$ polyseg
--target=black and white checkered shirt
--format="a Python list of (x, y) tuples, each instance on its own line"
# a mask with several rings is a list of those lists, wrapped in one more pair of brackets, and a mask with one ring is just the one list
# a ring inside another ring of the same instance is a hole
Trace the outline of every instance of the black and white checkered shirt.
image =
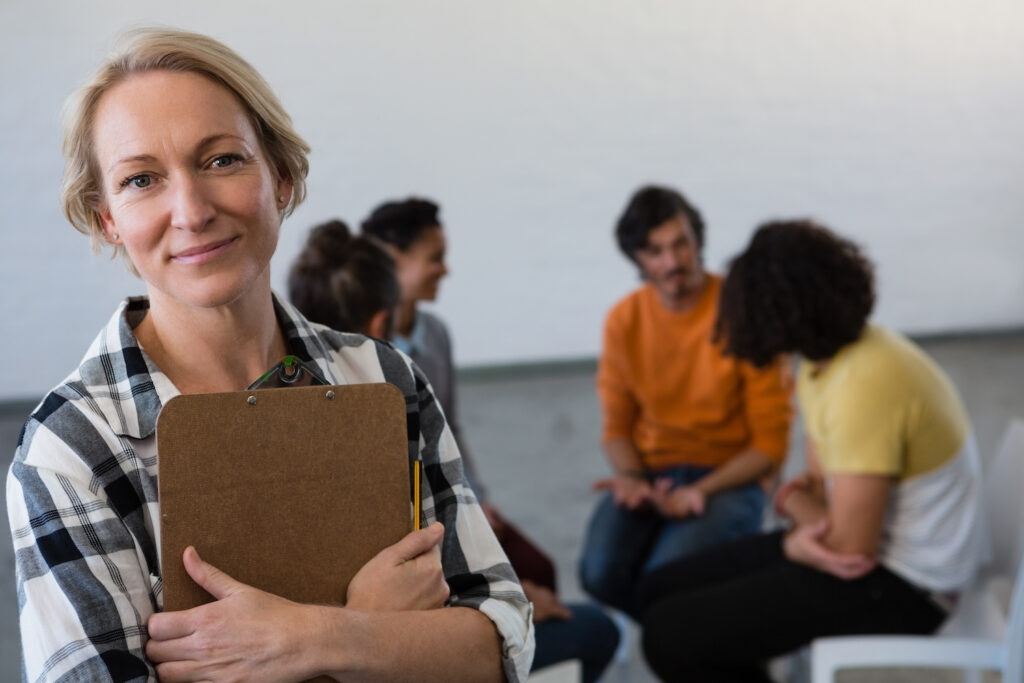
[[(24, 426), (7, 482), (7, 502), (15, 549), (24, 681), (127, 681), (156, 679), (154, 667), (144, 656), (147, 617), (162, 608), (159, 548), (158, 469), (155, 429), (161, 407), (179, 392), (139, 346), (132, 330), (147, 313), (147, 298), (127, 299), (95, 340), (76, 371), (44, 398)], [(442, 561), (454, 605), (477, 608), (494, 622), (503, 639), (504, 670), (509, 681), (525, 680), (532, 660), (533, 640), (530, 605), (463, 477), (458, 450), (425, 378), (407, 357), (386, 344), (312, 324), (290, 306), (275, 298), (276, 313), (291, 353), (316, 364), (323, 377), (336, 384), (390, 382), (404, 393), (410, 416), (411, 449), (417, 449), (424, 462), (423, 513), (426, 524), (440, 519), (446, 527)]]

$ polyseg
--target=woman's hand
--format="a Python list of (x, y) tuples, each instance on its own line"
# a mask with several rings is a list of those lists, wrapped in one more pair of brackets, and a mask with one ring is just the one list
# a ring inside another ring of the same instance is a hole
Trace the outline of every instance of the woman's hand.
[(442, 607), (451, 593), (443, 573), (440, 550), (445, 528), (441, 523), (436, 522), (427, 528), (411, 532), (397, 543), (382, 550), (361, 568), (353, 578), (348, 586), (346, 607), (362, 611), (383, 611), (428, 610)]
[(653, 504), (664, 517), (679, 519), (701, 515), (705, 507), (706, 499), (702, 491), (695, 486), (682, 485), (672, 488), (673, 481), (669, 478), (659, 478), (655, 483), (651, 496)]
[(310, 663), (304, 661), (306, 632), (313, 620), (311, 611), (317, 608), (295, 603), (239, 582), (201, 559), (195, 549), (189, 546), (182, 555), (185, 568), (194, 581), (216, 598), (214, 602), (187, 610), (152, 614), (148, 622), (149, 639), (146, 645), (146, 656), (155, 663), (161, 682), (242, 680), (259, 682), (266, 681), (303, 680), (317, 674)]
[(801, 474), (780, 486), (773, 499), (773, 506), (777, 514), (798, 524), (813, 524), (828, 516), (828, 504), (823, 481), (808, 471)]
[(828, 520), (822, 520), (813, 524), (798, 526), (785, 535), (783, 546), (785, 556), (792, 561), (803, 564), (846, 580), (859, 578), (875, 568), (876, 562), (873, 558), (860, 554), (836, 552), (825, 545), (824, 540), (829, 530)]

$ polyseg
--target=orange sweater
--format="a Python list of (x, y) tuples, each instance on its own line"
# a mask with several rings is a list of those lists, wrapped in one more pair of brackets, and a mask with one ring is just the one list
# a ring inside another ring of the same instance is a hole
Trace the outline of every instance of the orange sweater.
[(655, 469), (683, 464), (716, 467), (747, 448), (755, 448), (779, 464), (785, 456), (792, 408), (790, 403), (791, 377), (782, 359), (762, 371), (721, 353), (720, 346), (712, 343), (721, 279), (711, 274), (706, 290), (693, 309), (679, 313), (665, 310), (654, 287), (644, 286), (615, 305), (607, 317), (596, 383), (604, 414), (603, 441), (624, 437), (632, 440), (647, 467)]

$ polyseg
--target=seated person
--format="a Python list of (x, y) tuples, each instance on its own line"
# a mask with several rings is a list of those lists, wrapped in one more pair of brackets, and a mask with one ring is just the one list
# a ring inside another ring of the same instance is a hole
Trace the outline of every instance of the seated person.
[[(429, 378), (459, 445), (469, 478), (478, 497), (486, 494), (476, 474), (460, 431), (455, 399), (455, 376), (448, 330), (440, 318), (417, 308), (419, 301), (436, 299), (439, 281), (446, 275), (444, 233), (438, 217), (438, 206), (428, 200), (411, 198), (382, 204), (363, 223), (363, 236), (352, 239), (353, 245), (360, 240), (379, 238), (393, 256), (402, 298), (396, 314), (396, 344), (408, 352)], [(532, 670), (570, 659), (581, 659), (584, 682), (595, 681), (613, 658), (620, 634), (611, 620), (599, 607), (589, 604), (564, 604), (557, 598), (555, 569), (552, 561), (514, 526), (503, 518), (494, 506), (482, 503), (491, 525), (534, 607), (537, 647)], [(331, 275), (331, 282), (353, 282), (363, 278), (354, 269), (367, 270), (367, 262), (326, 254), (317, 254), (320, 250), (312, 236), (298, 263), (335, 260), (339, 271)], [(371, 311), (368, 302), (358, 300), (370, 293), (369, 288), (336, 286), (333, 291), (342, 299), (341, 309)]]
[(392, 336), (394, 314), (401, 300), (401, 291), (394, 270), (394, 261), (381, 242), (372, 237), (352, 235), (347, 225), (339, 220), (331, 220), (311, 228), (305, 245), (293, 264), (288, 279), (289, 299), (301, 313), (309, 319), (336, 330), (354, 332), (385, 340)]
[(595, 509), (586, 534), (580, 566), (582, 584), (592, 596), (627, 613), (633, 611), (635, 586), (642, 575), (678, 558), (759, 530), (766, 497), (759, 481), (774, 472), (786, 453), (790, 415), (788, 376), (781, 360), (760, 368), (724, 354), (712, 336), (719, 304), (720, 278), (703, 267), (704, 224), (698, 211), (677, 191), (659, 187), (644, 187), (634, 194), (618, 222), (615, 233), (622, 252), (638, 267), (645, 284), (615, 305), (607, 317), (596, 383), (604, 417), (602, 445), (614, 473), (594, 486), (608, 490)]
[(942, 624), (954, 596), (972, 577), (985, 545), (979, 527), (980, 467), (968, 419), (954, 386), (935, 363), (904, 336), (866, 322), (875, 302), (872, 267), (856, 246), (812, 222), (769, 223), (758, 230), (746, 250), (734, 261), (722, 291), (718, 325), (729, 353), (763, 367), (783, 352), (801, 355), (797, 393), (807, 432), (807, 472), (782, 486), (774, 498), (777, 511), (793, 523), (788, 531), (748, 537), (666, 566), (649, 575), (640, 588), (644, 651), (651, 668), (664, 680), (768, 682), (762, 663), (823, 636), (887, 633), (928, 634)]
[[(130, 298), (119, 306), (76, 369), (39, 404), (25, 424), (7, 479), (7, 501), (15, 555), (24, 681), (143, 681), (306, 680), (323, 674), (340, 680), (524, 680), (534, 651), (529, 604), (484, 516), (464, 481), (457, 447), (422, 374), (388, 344), (314, 325), (271, 291), (270, 265), (283, 219), (305, 198), (309, 148), (265, 80), (232, 49), (206, 36), (169, 29), (134, 31), (120, 53), (107, 60), (70, 103), (65, 126), (63, 208), (74, 227), (121, 256), (141, 280), (148, 296)], [(191, 546), (179, 557), (159, 557), (161, 519), (156, 423), (163, 404), (181, 394), (241, 391), (288, 353), (314, 364), (333, 383), (391, 382), (404, 394), (427, 475), (422, 492), (425, 527), (374, 556), (351, 580), (345, 606), (296, 603), (246, 585), (207, 564)], [(191, 578), (215, 599), (190, 610), (164, 612), (160, 564), (182, 562)], [(446, 477), (429, 476), (443, 467)]]

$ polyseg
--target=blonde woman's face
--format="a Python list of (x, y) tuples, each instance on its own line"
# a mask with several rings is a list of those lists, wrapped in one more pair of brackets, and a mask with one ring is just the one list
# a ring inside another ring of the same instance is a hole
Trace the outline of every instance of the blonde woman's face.
[(242, 106), (229, 90), (197, 74), (156, 71), (133, 75), (104, 94), (97, 105), (93, 132), (96, 159), (102, 182), (101, 222), (108, 239), (123, 246), (151, 293), (191, 306), (212, 307), (232, 303), (259, 282), (269, 283), (269, 261), (276, 248), (283, 207), (290, 196), (291, 185), (278, 179)]

